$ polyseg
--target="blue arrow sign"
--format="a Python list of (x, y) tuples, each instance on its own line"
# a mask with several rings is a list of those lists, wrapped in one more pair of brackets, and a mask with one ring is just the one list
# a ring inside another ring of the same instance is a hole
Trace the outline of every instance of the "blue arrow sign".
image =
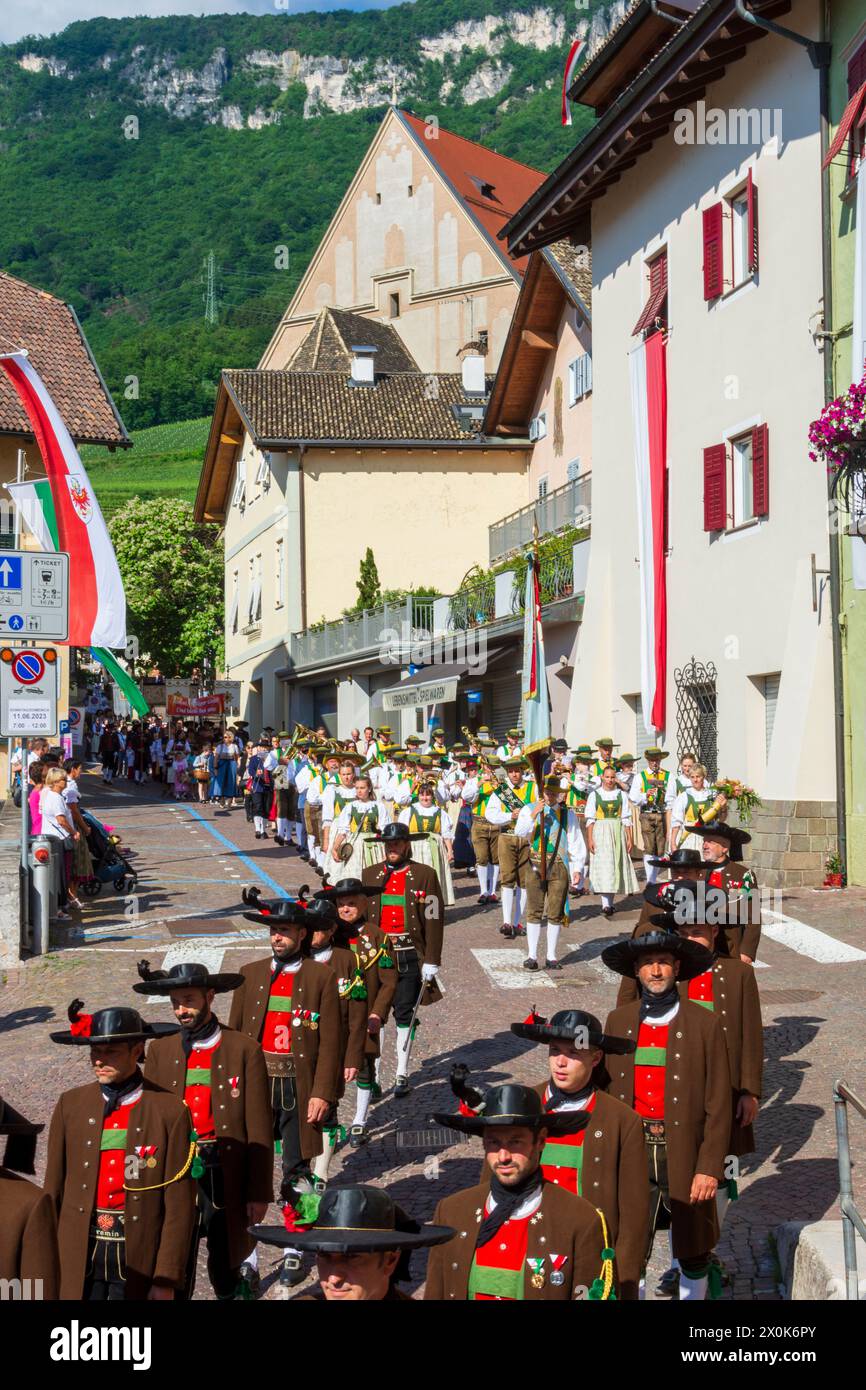
[(6, 556), (0, 562), (0, 590), (22, 590), (22, 560), (20, 556), (10, 557)]

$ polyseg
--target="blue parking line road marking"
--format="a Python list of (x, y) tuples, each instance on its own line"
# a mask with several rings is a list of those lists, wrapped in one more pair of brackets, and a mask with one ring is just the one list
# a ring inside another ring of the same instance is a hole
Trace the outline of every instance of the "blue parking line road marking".
[(212, 826), (205, 817), (196, 812), (192, 807), (187, 807), (187, 813), (195, 817), (214, 838), (229, 849), (236, 859), (243, 863), (251, 872), (269, 887), (281, 898), (286, 899), (290, 896), (288, 892), (265, 873), (252, 859), (237, 848), (231, 841)]
[[(154, 873), (155, 874), (138, 874), (139, 884), (145, 884), (149, 887), (156, 887), (164, 883), (181, 883), (215, 885), (225, 885), (226, 880), (220, 877), (216, 878), (200, 878), (171, 876)], [(282, 889), (281, 895), (285, 896)]]

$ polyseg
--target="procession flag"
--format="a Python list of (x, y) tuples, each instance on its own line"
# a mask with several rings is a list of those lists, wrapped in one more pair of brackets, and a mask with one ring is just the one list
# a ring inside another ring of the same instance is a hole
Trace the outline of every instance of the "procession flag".
[(547, 756), (551, 739), (550, 722), (550, 708), (541, 613), (540, 576), (540, 563), (537, 552), (534, 548), (526, 554), (526, 585), (524, 619), (523, 672), (523, 705), (524, 755), (529, 756), (535, 751)]
[(57, 525), (50, 485), (47, 479), (38, 479), (33, 481), (18, 483), (7, 483), (6, 487), (11, 495), (18, 514), (39, 542), (40, 549), (44, 551), (54, 551), (58, 550), (57, 539)]
[(666, 347), (663, 333), (655, 332), (630, 353), (630, 370), (637, 500), (641, 654), (641, 702), (645, 727), (659, 733), (665, 728), (667, 637), (665, 532), (667, 432)]
[(45, 385), (24, 351), (0, 354), (0, 365), (20, 399), (30, 423), (45, 466), (47, 489), (35, 482), (29, 499), (43, 519), (32, 528), (44, 548), (68, 552), (70, 559), (70, 586), (75, 600), (70, 610), (68, 645), (82, 647), (94, 645), (118, 648), (126, 646), (126, 608), (124, 588), (111, 540), (100, 508), (70, 434)]
[(137, 684), (129, 674), (117, 661), (107, 649), (99, 647), (91, 647), (91, 653), (94, 658), (103, 665), (133, 710), (141, 716), (146, 716), (150, 711), (150, 707)]
[(572, 43), (568, 56), (563, 79), (562, 94), (562, 107), (561, 118), (563, 126), (572, 126), (572, 119), (568, 95), (568, 91), (572, 83), (586, 44), (584, 40), (576, 40)]

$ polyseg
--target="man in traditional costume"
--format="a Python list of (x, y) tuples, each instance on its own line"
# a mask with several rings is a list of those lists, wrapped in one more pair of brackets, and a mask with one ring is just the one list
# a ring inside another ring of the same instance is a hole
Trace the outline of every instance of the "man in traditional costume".
[(34, 1174), (37, 1135), (45, 1128), (43, 1124), (31, 1124), (0, 1096), (0, 1135), (8, 1140), (0, 1171), (0, 1280), (5, 1288), (13, 1281), (22, 1289), (22, 1296), (45, 1301), (57, 1300), (59, 1294), (60, 1265), (55, 1205), (50, 1193), (24, 1176)]
[(499, 931), (509, 939), (520, 935), (525, 918), (530, 852), (528, 840), (520, 838), (516, 832), (516, 825), (522, 810), (538, 801), (538, 791), (533, 778), (527, 776), (530, 764), (521, 756), (512, 756), (503, 761), (506, 778), (506, 785), (500, 784), (488, 800), (485, 811), (486, 820), (499, 830), (498, 849), (503, 923)]
[(471, 840), (475, 858), (480, 892), (478, 906), (499, 902), (496, 890), (499, 875), (498, 846), (500, 830), (486, 819), (486, 809), (491, 797), (496, 791), (496, 783), (483, 761), (477, 774), (467, 776), (463, 790), (463, 801), (471, 810)]
[(639, 808), (639, 820), (643, 844), (643, 859), (648, 883), (656, 882), (659, 869), (653, 860), (665, 854), (670, 838), (670, 816), (674, 793), (674, 782), (669, 771), (661, 768), (661, 761), (669, 755), (658, 746), (650, 746), (643, 752), (648, 766), (634, 777), (629, 792), (629, 798), (633, 806)]
[(718, 948), (750, 965), (756, 959), (761, 935), (761, 905), (759, 884), (753, 871), (743, 865), (742, 847), (751, 842), (751, 836), (740, 828), (714, 820), (710, 825), (695, 825), (691, 831), (701, 844), (708, 887), (722, 888), (728, 899), (728, 908)]
[[(552, 773), (544, 779), (543, 798), (522, 809), (515, 824), (515, 835), (528, 844), (530, 860), (527, 875), (527, 956), (522, 967), (530, 971), (538, 971), (538, 951), (543, 916), (547, 917), (545, 969), (557, 971), (562, 968), (555, 954), (561, 928), (568, 925), (568, 888), (578, 883), (585, 861), (586, 850), (576, 814), (562, 802), (561, 778)], [(542, 866), (542, 835), (545, 847), (545, 862)]]
[(522, 749), (520, 744), (521, 732), (516, 728), (512, 728), (506, 731), (505, 742), (496, 748), (496, 754), (503, 763), (507, 760), (521, 757)]

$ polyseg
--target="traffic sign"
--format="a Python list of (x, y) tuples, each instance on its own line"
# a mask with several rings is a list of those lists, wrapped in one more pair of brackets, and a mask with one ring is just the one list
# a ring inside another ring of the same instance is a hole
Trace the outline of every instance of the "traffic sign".
[(74, 728), (80, 724), (81, 720), (81, 710), (77, 707), (71, 706), (69, 709), (67, 722), (70, 729)]
[(68, 636), (69, 581), (69, 555), (63, 552), (9, 551), (0, 554), (0, 641), (22, 634), (31, 640), (65, 641)]
[(69, 734), (70, 730), (70, 723), (68, 719), (59, 720), (59, 733), (61, 736)]
[(30, 649), (16, 651), (4, 646), (0, 651), (0, 735), (5, 737), (45, 735), (53, 736), (57, 731), (57, 653), (51, 646), (38, 651)]

